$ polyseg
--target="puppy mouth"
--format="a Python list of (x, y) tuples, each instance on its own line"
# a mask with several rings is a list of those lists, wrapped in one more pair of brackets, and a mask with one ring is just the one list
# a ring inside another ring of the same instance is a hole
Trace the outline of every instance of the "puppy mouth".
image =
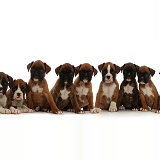
[(32, 79), (36, 82), (38, 82), (40, 80), (36, 78)]
[(69, 83), (66, 81), (63, 83), (66, 85)]
[(138, 83), (142, 84), (146, 84), (142, 81)]
[(114, 82), (109, 79), (105, 79), (105, 83), (107, 83), (108, 84)]
[(87, 79), (83, 79), (84, 84), (85, 83), (88, 83), (88, 80)]
[(129, 78), (127, 78), (126, 81), (130, 82), (132, 80)]

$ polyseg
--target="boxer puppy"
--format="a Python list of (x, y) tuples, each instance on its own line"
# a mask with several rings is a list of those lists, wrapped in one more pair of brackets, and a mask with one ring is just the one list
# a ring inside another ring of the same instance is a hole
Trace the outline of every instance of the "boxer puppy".
[(142, 106), (141, 110), (143, 111), (147, 111), (151, 110), (152, 112), (156, 112), (158, 111), (158, 107), (159, 97), (158, 92), (154, 84), (151, 79), (151, 75), (152, 77), (155, 73), (155, 70), (152, 69), (146, 66), (141, 66), (138, 71), (138, 80), (140, 93), (140, 97)]
[(25, 96), (28, 89), (28, 86), (26, 82), (25, 82), (21, 79), (16, 79), (18, 80), (14, 80), (12, 85), (11, 86), (10, 90), (7, 91), (7, 99), (8, 97), (7, 104), (8, 108), (10, 109), (12, 114), (26, 113), (30, 113), (34, 111), (33, 110), (28, 108), (26, 104)]
[(45, 78), (45, 75), (50, 72), (51, 68), (50, 66), (40, 60), (36, 60), (38, 61), (33, 61), (27, 65), (28, 72), (29, 70), (31, 74), (31, 75), (30, 79), (28, 83), (30, 89), (31, 90), (27, 92), (27, 106), (31, 109), (38, 111), (46, 111), (46, 112), (51, 109), (53, 113), (57, 114), (61, 114), (62, 112), (57, 107), (54, 101), (52, 96), (49, 91), (47, 82)]
[(60, 77), (58, 79), (53, 87), (50, 92), (52, 95), (58, 108), (64, 111), (72, 111), (72, 110), (77, 113), (83, 113), (80, 108), (77, 101), (76, 96), (75, 89), (73, 83), (73, 78), (75, 74), (75, 67), (72, 65), (68, 63), (64, 63), (66, 64), (61, 65), (55, 69), (56, 75)]
[(117, 110), (117, 105), (118, 107), (117, 101), (118, 103), (119, 86), (117, 79), (116, 81), (116, 76), (120, 71), (120, 67), (110, 62), (105, 63), (101, 64), (98, 67), (99, 70), (102, 74), (102, 80), (99, 87), (98, 94), (97, 92), (95, 107), (104, 110), (109, 110), (111, 112), (116, 112)]
[(74, 82), (74, 84), (76, 91), (76, 95), (78, 103), (80, 108), (83, 108), (83, 110), (90, 110), (91, 113), (95, 113), (98, 111), (94, 110), (93, 105), (93, 98), (92, 85), (91, 80), (93, 75), (95, 76), (97, 74), (97, 70), (94, 67), (87, 63), (83, 63), (85, 64), (82, 64), (77, 67), (76, 68), (76, 76), (79, 72), (79, 75)]
[(6, 92), (9, 85), (10, 87), (11, 82), (12, 84), (13, 78), (6, 74), (2, 72), (0, 72), (0, 113), (6, 114), (10, 114), (12, 112), (8, 109), (7, 108), (7, 99)]
[(132, 63), (126, 63), (121, 67), (121, 71), (123, 71), (123, 80), (120, 86), (119, 97), (120, 105), (119, 109), (125, 110), (126, 109), (135, 110), (133, 111), (139, 110), (139, 103), (138, 105), (139, 99), (139, 95), (138, 86), (135, 78), (139, 67), (136, 65)]

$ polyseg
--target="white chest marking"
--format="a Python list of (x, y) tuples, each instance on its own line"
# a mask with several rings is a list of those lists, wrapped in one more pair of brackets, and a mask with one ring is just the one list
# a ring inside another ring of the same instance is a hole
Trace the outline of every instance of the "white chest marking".
[(0, 95), (0, 106), (5, 107), (6, 107), (7, 102), (7, 98), (6, 95), (2, 95), (1, 97)]
[(103, 96), (104, 94), (107, 98), (111, 98), (113, 96), (116, 86), (116, 84), (115, 83), (109, 84), (108, 84), (103, 83), (102, 86), (103, 92)]
[(129, 85), (128, 83), (124, 88), (124, 93), (131, 94), (133, 93), (133, 89), (134, 87)]
[(32, 86), (32, 91), (35, 92), (40, 92), (40, 94), (43, 90), (43, 88), (40, 88), (38, 84), (36, 84), (33, 88)]
[(79, 84), (81, 85), (78, 87), (76, 87), (77, 95), (79, 95), (80, 98), (82, 95), (87, 95), (88, 93), (88, 88), (86, 88), (84, 83), (83, 82)]
[(69, 96), (70, 91), (67, 91), (66, 86), (65, 86), (63, 90), (60, 91), (61, 95), (61, 98), (64, 100), (66, 100)]
[(142, 90), (144, 94), (145, 95), (150, 96), (154, 96), (152, 90), (152, 88), (147, 84), (145, 84), (145, 88), (142, 89)]

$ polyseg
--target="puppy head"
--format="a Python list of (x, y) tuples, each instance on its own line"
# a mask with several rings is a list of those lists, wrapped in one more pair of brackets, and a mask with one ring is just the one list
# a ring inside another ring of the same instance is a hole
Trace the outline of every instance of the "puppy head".
[(6, 74), (2, 72), (0, 72), (0, 95), (5, 95), (8, 87), (9, 86), (13, 83), (13, 78)]
[(108, 62), (106, 63), (100, 64), (98, 67), (100, 72), (102, 73), (102, 81), (108, 84), (109, 84), (115, 81), (116, 77), (116, 73), (117, 75), (120, 71), (120, 67), (115, 64), (111, 63), (112, 62)]
[(76, 68), (76, 76), (79, 72), (80, 81), (84, 81), (82, 82), (87, 83), (91, 81), (93, 75), (94, 73), (94, 77), (97, 73), (97, 71), (94, 67), (87, 63), (83, 63), (85, 64), (82, 64), (77, 67)]
[(138, 70), (139, 67), (136, 65), (132, 63), (128, 63), (124, 64), (121, 68), (121, 71), (123, 71), (123, 77), (125, 81), (130, 82), (134, 80), (136, 76), (136, 74)]
[(44, 78), (46, 73), (50, 72), (51, 68), (50, 66), (43, 62), (39, 60), (35, 61), (35, 62), (33, 61), (27, 65), (28, 72), (30, 69), (31, 76), (31, 80), (36, 81), (34, 82), (42, 81)]
[(138, 83), (143, 84), (145, 84), (149, 82), (151, 78), (151, 75), (152, 77), (155, 73), (155, 70), (152, 69), (146, 66), (141, 66), (138, 71), (137, 76), (138, 74)]
[(13, 94), (13, 99), (16, 100), (23, 100), (27, 91), (28, 87), (27, 83), (25, 82), (21, 79), (18, 79), (13, 81), (13, 85), (11, 86), (11, 90)]
[(66, 86), (64, 85), (69, 86), (73, 83), (73, 78), (75, 74), (75, 67), (72, 65), (68, 63), (64, 63), (66, 64), (61, 65), (55, 69), (55, 74), (56, 72), (57, 76), (59, 75), (61, 85)]

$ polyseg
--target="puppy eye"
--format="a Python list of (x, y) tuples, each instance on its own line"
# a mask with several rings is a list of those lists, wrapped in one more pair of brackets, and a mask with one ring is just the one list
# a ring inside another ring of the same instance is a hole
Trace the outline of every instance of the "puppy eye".
[(25, 92), (25, 88), (23, 87), (21, 88), (22, 92)]
[(15, 85), (12, 89), (14, 93), (17, 89), (17, 88)]
[(111, 73), (113, 74), (117, 73), (113, 70), (111, 70)]

